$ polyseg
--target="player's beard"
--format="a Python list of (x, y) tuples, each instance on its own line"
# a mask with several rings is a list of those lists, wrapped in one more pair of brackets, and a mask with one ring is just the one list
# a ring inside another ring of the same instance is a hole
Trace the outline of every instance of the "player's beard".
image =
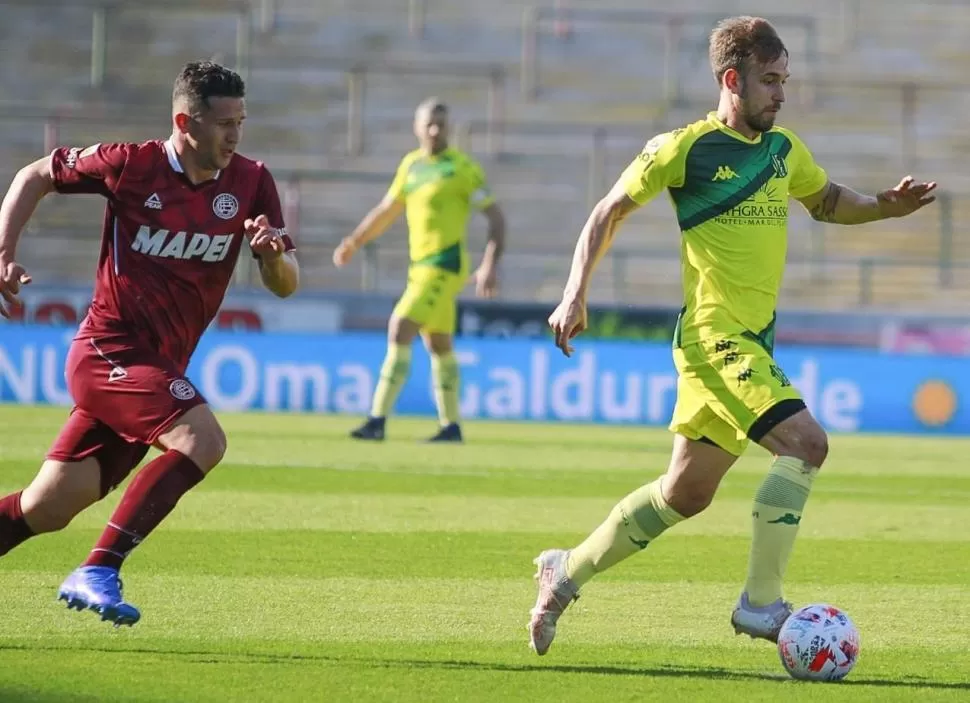
[(774, 126), (776, 113), (762, 111), (755, 113), (751, 113), (746, 111), (744, 116), (745, 122), (749, 128), (756, 132), (767, 132)]
[(742, 100), (742, 116), (746, 125), (754, 132), (766, 132), (773, 128), (779, 105), (774, 105), (776, 112), (771, 112), (765, 111), (769, 108), (765, 108), (758, 110), (752, 110), (748, 102), (748, 94), (747, 87), (742, 80), (740, 96)]
[(771, 112), (766, 108), (758, 110), (752, 110), (748, 104), (742, 103), (743, 108), (742, 117), (746, 125), (754, 132), (766, 132), (773, 128), (777, 112), (777, 105), (775, 111)]

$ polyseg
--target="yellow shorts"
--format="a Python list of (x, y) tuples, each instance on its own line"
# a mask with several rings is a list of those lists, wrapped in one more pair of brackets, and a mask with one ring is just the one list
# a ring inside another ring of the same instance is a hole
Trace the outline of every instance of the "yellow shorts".
[(409, 268), (406, 289), (394, 307), (393, 314), (398, 317), (406, 318), (419, 325), (423, 331), (434, 333), (454, 334), (456, 325), (457, 305), (457, 298), (465, 284), (467, 276), (461, 275), (428, 265), (416, 265)]
[(740, 456), (750, 443), (749, 432), (758, 419), (783, 400), (801, 400), (800, 394), (764, 347), (756, 341), (740, 335), (703, 341), (673, 350), (673, 355), (678, 374), (677, 399), (669, 429), (692, 440), (708, 439), (733, 455)]

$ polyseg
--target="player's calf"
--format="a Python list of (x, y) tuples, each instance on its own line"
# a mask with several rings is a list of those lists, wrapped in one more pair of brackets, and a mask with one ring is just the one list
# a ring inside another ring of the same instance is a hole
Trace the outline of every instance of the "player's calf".
[(207, 405), (200, 405), (191, 409), (167, 431), (158, 437), (157, 443), (167, 450), (141, 469), (130, 483), (104, 531), (82, 566), (108, 567), (117, 571), (134, 548), (143, 541), (174, 509), (181, 498), (204, 478), (207, 472), (220, 462), (225, 453), (226, 441), (224, 433)]
[(828, 451), (827, 436), (800, 400), (785, 400), (777, 404), (758, 420), (748, 435), (776, 456), (755, 496), (752, 508), (752, 536), (747, 579), (738, 605), (732, 615), (734, 630), (773, 641), (791, 607), (783, 599), (783, 579), (812, 486)]

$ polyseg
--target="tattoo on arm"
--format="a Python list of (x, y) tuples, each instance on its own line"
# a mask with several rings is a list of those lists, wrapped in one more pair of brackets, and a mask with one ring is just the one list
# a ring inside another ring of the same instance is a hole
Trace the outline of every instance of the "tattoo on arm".
[(810, 213), (814, 220), (825, 222), (835, 222), (835, 212), (843, 190), (842, 186), (836, 183), (831, 182), (826, 190), (820, 203), (813, 208)]

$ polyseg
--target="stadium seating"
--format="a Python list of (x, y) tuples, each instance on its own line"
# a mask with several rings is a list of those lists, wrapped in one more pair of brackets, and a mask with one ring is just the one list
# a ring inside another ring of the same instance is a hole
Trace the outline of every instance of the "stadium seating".
[[(431, 0), (391, 3), (375, 0), (255, 0), (248, 6), (224, 0), (113, 3), (105, 16), (103, 73), (91, 57), (96, 2), (70, 4), (1, 0), (0, 37), (10, 59), (0, 66), (5, 95), (0, 105), (0, 173), (7, 182), (16, 169), (52, 145), (153, 137), (167, 132), (171, 78), (187, 59), (213, 56), (245, 71), (250, 94), (245, 153), (267, 160), (298, 213), (298, 232), (308, 287), (397, 291), (404, 276), (405, 232), (400, 224), (359, 264), (339, 273), (329, 264), (332, 247), (380, 197), (402, 153), (413, 146), (409, 123), (416, 102), (435, 92), (453, 106), (458, 141), (481, 158), (508, 214), (510, 240), (502, 294), (509, 298), (550, 300), (558, 297), (576, 236), (591, 204), (653, 133), (702, 116), (716, 96), (703, 49), (711, 22), (730, 2), (680, 0), (675, 16), (660, 3), (612, 0), (606, 13), (595, 0), (540, 4), (533, 11), (514, 1)], [(906, 173), (939, 180), (949, 202), (912, 218), (853, 229), (818, 225), (794, 207), (785, 303), (828, 309), (903, 306), (927, 310), (964, 308), (970, 297), (962, 262), (970, 261), (970, 238), (963, 224), (970, 208), (970, 136), (963, 125), (967, 95), (962, 68), (969, 58), (970, 9), (956, 1), (934, 0), (877, 13), (878, 0), (792, 0), (779, 15), (777, 3), (746, 2), (743, 9), (775, 20), (793, 52), (791, 89), (783, 123), (797, 130), (832, 177), (861, 189), (885, 188)], [(678, 234), (663, 199), (633, 215), (597, 279), (596, 295), (602, 300), (676, 302), (679, 297)], [(98, 199), (85, 197), (44, 202), (23, 245), (38, 279), (88, 281), (97, 251)], [(473, 250), (484, 245), (484, 220), (472, 225)], [(574, 17), (554, 14), (558, 6), (580, 10)], [(533, 48), (528, 40), (526, 27), (540, 28)]]

